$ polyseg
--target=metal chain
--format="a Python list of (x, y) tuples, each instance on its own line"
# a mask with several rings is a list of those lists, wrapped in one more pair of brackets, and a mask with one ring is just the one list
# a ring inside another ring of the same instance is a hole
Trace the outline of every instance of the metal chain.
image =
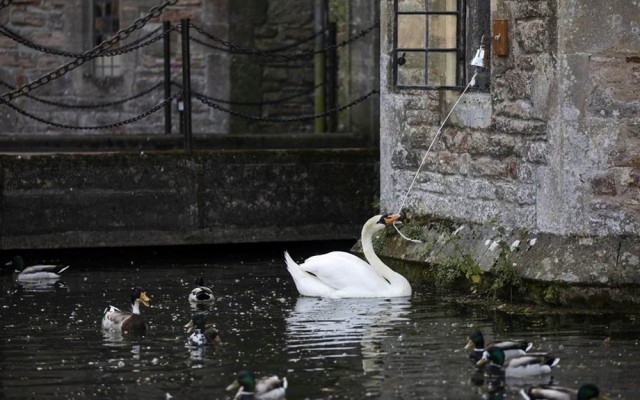
[(302, 51), (297, 53), (288, 53), (280, 54), (280, 49), (272, 50), (261, 50), (245, 48), (228, 41), (219, 38), (214, 35), (203, 30), (203, 29), (191, 24), (197, 31), (213, 41), (220, 44), (225, 47), (218, 47), (193, 37), (189, 38), (197, 43), (215, 50), (227, 51), (234, 54), (243, 54), (286, 59), (291, 59), (310, 58), (317, 54), (330, 51), (341, 47), (345, 47), (355, 41), (360, 39), (379, 27), (379, 22), (346, 40), (319, 50)]
[[(207, 31), (191, 22), (189, 26), (204, 36), (229, 48), (238, 49), (238, 52), (253, 52), (253, 50), (236, 45), (231, 42), (223, 40), (208, 32)], [(317, 32), (313, 35), (291, 44), (277, 48), (267, 50), (263, 50), (264, 53), (276, 53), (284, 51), (292, 48), (297, 47), (314, 39), (318, 36), (322, 35), (326, 31)], [(199, 43), (201, 43), (192, 37), (191, 39), (193, 39)], [(222, 48), (216, 48), (222, 50)]]
[[(308, 90), (301, 92), (285, 97), (277, 99), (267, 101), (257, 102), (244, 102), (232, 101), (214, 98), (200, 93), (192, 90), (192, 94), (199, 96), (208, 100), (212, 102), (224, 104), (246, 106), (258, 106), (283, 103), (289, 100), (307, 95), (308, 95), (314, 91), (318, 88), (324, 85), (324, 83), (321, 83)], [(171, 82), (172, 84), (181, 89), (182, 89), (182, 85), (177, 82)]]
[(153, 18), (158, 18), (166, 7), (176, 4), (178, 0), (166, 0), (162, 5), (152, 7), (146, 16), (136, 19), (133, 24), (126, 28), (120, 30), (110, 39), (104, 41), (95, 47), (84, 53), (82, 57), (78, 58), (47, 74), (11, 92), (3, 94), (0, 98), (5, 104), (9, 101), (26, 94), (34, 89), (60, 77), (82, 65), (87, 61), (99, 54), (104, 53), (117, 43), (127, 38), (131, 33), (144, 27), (149, 20)]
[[(55, 49), (37, 44), (21, 36), (17, 33), (4, 26), (0, 26), (0, 33), (25, 46), (44, 53), (56, 55), (73, 58), (81, 58), (85, 57), (85, 53), (78, 53)], [(93, 58), (103, 56), (112, 56), (129, 52), (153, 43), (163, 38), (167, 34), (174, 30), (173, 26), (155, 37), (151, 37), (163, 28), (162, 25), (151, 32), (140, 38), (133, 41), (118, 49), (96, 54), (90, 58)]]
[(105, 125), (95, 126), (77, 126), (53, 122), (34, 115), (20, 108), (13, 104), (0, 98), (0, 102), (6, 105), (23, 115), (32, 119), (51, 126), (59, 128), (77, 130), (98, 130), (115, 128), (132, 123), (136, 122), (145, 118), (163, 108), (167, 104), (177, 98), (181, 97), (183, 93), (177, 93), (168, 98), (164, 99), (163, 101), (152, 108), (135, 117), (114, 123)]
[[(89, 109), (104, 108), (121, 104), (145, 96), (158, 88), (164, 84), (164, 82), (160, 82), (143, 91), (131, 96), (130, 97), (114, 101), (102, 103), (88, 104), (68, 104), (56, 102), (36, 97), (32, 95), (26, 94), (25, 97), (47, 105), (56, 106), (63, 108), (80, 109)], [(12, 90), (16, 88), (1, 80), (0, 81), (0, 85)]]
[(273, 118), (258, 116), (242, 113), (224, 108), (202, 96), (196, 95), (194, 97), (204, 104), (222, 112), (223, 112), (246, 119), (257, 121), (276, 123), (303, 122), (341, 112), (358, 104), (364, 101), (373, 95), (379, 93), (377, 90), (373, 90), (365, 95), (343, 106), (331, 109), (319, 114), (310, 115), (288, 118)]
[(10, 5), (12, 1), (13, 0), (3, 0), (1, 1), (0, 2), (0, 9), (4, 8)]

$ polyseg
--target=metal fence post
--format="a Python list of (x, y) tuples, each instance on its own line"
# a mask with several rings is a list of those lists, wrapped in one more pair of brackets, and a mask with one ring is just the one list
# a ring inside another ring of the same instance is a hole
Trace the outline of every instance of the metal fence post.
[(183, 102), (184, 134), (184, 148), (187, 152), (192, 150), (192, 137), (191, 114), (191, 96), (190, 73), (190, 42), (189, 33), (190, 19), (181, 19), (182, 45), (182, 55), (183, 89)]
[[(319, 34), (315, 38), (314, 48), (315, 52), (314, 59), (314, 79), (316, 87), (314, 95), (314, 108), (315, 114), (324, 114), (326, 105), (325, 92), (326, 85), (325, 56), (323, 51), (325, 43), (324, 43), (326, 23), (326, 0), (315, 0), (314, 5), (314, 31)], [(314, 129), (315, 133), (322, 133), (326, 131), (326, 118), (323, 116), (315, 118), (314, 125)]]
[[(163, 30), (165, 33), (163, 40), (164, 48), (164, 98), (167, 99), (171, 97), (171, 79), (170, 60), (171, 56), (170, 51), (170, 29), (171, 25), (170, 21), (163, 21)], [(171, 109), (172, 105), (170, 101), (164, 106), (165, 122), (165, 134), (171, 134)]]

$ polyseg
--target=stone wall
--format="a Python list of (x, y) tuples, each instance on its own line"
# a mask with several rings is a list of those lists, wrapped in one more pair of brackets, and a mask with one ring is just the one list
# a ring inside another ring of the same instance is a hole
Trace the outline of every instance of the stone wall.
[(538, 0), (518, 1), (492, 0), (492, 19), (508, 19), (510, 48), (508, 57), (491, 56), (491, 93), (470, 92), (463, 97), (426, 158), (425, 152), (443, 120), (459, 96), (459, 92), (395, 89), (392, 82), (393, 0), (382, 0), (381, 5), (381, 204), (390, 211), (398, 209), (424, 156), (424, 164), (402, 210), (409, 215), (429, 215), (452, 220), (564, 235), (640, 235), (640, 141), (638, 133), (640, 99), (637, 94), (640, 66), (639, 3), (620, 0), (611, 2)]
[(0, 155), (0, 250), (170, 245), (357, 239), (363, 221), (377, 211), (372, 207), (377, 198), (378, 164), (376, 151), (363, 149), (275, 150), (213, 150), (192, 152), (122, 152), (118, 154), (90, 153)]
[[(232, 53), (191, 42), (191, 58), (192, 90), (221, 101), (220, 106), (255, 118), (251, 119), (214, 109), (193, 99), (193, 133), (284, 133), (313, 131), (313, 120), (273, 123), (259, 118), (292, 118), (314, 114), (313, 93), (314, 85), (313, 58), (291, 59), (269, 56)], [(178, 25), (182, 18), (190, 18), (193, 23), (238, 48), (267, 50), (290, 47), (282, 52), (290, 54), (313, 49), (313, 41), (304, 41), (314, 35), (313, 18), (313, 1), (278, 0), (211, 1), (187, 0), (167, 8), (160, 18), (150, 20), (142, 29), (133, 33), (124, 43), (128, 43), (155, 30), (166, 20)], [(59, 103), (100, 103), (127, 98), (163, 81), (163, 46), (161, 41), (123, 55), (123, 73), (121, 77), (100, 79), (93, 76), (91, 62), (33, 91), (32, 95)], [(89, 38), (91, 19), (88, 2), (79, 0), (55, 1), (31, 0), (17, 0), (0, 11), (0, 23), (39, 45), (79, 53), (92, 48)], [(45, 120), (78, 127), (107, 125), (137, 116), (162, 101), (164, 93), (160, 88), (135, 101), (104, 109), (81, 110), (48, 106), (27, 98), (14, 99), (15, 105)], [(0, 79), (13, 86), (19, 86), (32, 81), (54, 70), (72, 59), (39, 52), (0, 35)], [(162, 133), (164, 129), (164, 113), (160, 111), (138, 122), (104, 130), (84, 130), (53, 127), (20, 114), (4, 105), (0, 110), (1, 134), (89, 134)], [(342, 49), (340, 53), (340, 82), (338, 86), (346, 103), (378, 87), (377, 62), (369, 63), (356, 70), (351, 68), (352, 49)], [(345, 40), (376, 22), (376, 6), (365, 2), (332, 14), (332, 18), (339, 21), (340, 39)], [(344, 112), (337, 127), (343, 132), (357, 132), (373, 136), (377, 130), (377, 105), (374, 98), (366, 104), (359, 105), (354, 113)], [(121, 1), (120, 28), (128, 27), (138, 18), (145, 16), (159, 1), (136, 0)], [(181, 36), (179, 32), (171, 32), (171, 68), (173, 81), (182, 83)], [(377, 61), (377, 32), (362, 40), (371, 52), (365, 58)], [(224, 44), (214, 42), (191, 28), (191, 36), (217, 47), (224, 48)], [(179, 132), (178, 112), (173, 104), (172, 132)], [(360, 18), (352, 22), (348, 17), (352, 7)], [(355, 50), (353, 57), (362, 58), (362, 54)], [(0, 93), (7, 93), (9, 88), (1, 87)], [(278, 100), (291, 97), (287, 102)]]

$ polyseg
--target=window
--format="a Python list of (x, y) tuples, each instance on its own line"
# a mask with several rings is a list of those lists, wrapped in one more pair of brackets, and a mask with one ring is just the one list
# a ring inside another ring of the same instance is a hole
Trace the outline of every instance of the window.
[[(464, 88), (468, 78), (467, 61), (471, 52), (477, 50), (481, 43), (478, 37), (488, 32), (489, 20), (489, 1), (483, 0), (394, 0), (395, 33), (394, 38), (394, 83), (396, 87), (406, 88), (449, 89)], [(488, 86), (485, 78), (481, 84)]]
[[(93, 27), (92, 36), (93, 34), (92, 46), (95, 46), (112, 37), (117, 33), (120, 28), (119, 9), (119, 0), (94, 0), (92, 13)], [(103, 78), (120, 76), (122, 72), (121, 55), (116, 56), (98, 57), (94, 59), (93, 71), (94, 77)]]

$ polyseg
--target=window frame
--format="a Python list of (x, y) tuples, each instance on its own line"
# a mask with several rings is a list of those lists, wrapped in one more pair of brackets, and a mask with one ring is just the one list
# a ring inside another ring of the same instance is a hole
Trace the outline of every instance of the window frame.
[[(395, 88), (406, 89), (444, 90), (457, 89), (463, 89), (465, 86), (464, 82), (466, 73), (466, 53), (465, 49), (466, 33), (466, 0), (456, 0), (457, 11), (432, 11), (428, 10), (420, 11), (399, 11), (399, 4), (400, 0), (394, 0), (394, 24), (393, 47), (393, 84)], [(428, 15), (450, 15), (456, 17), (456, 48), (429, 48), (429, 30)], [(399, 15), (425, 15), (425, 47), (421, 49), (419, 48), (406, 48), (398, 47), (398, 41), (399, 29), (398, 20)], [(429, 70), (428, 61), (429, 53), (454, 53), (456, 58), (456, 68), (455, 85), (429, 85)], [(398, 61), (403, 53), (424, 53), (425, 62), (424, 67), (424, 85), (412, 85), (402, 84), (398, 82), (399, 65)], [(428, 5), (428, 0), (424, 0), (426, 5)]]
[[(91, 75), (97, 79), (104, 80), (110, 80), (122, 78), (124, 68), (122, 55), (114, 55), (106, 57), (97, 57), (92, 60), (91, 65)], [(111, 35), (107, 35), (103, 40), (109, 39), (117, 32), (120, 27), (122, 5), (120, 0), (91, 0), (89, 3), (89, 13), (88, 11), (89, 27), (88, 31), (89, 37), (89, 48), (93, 48), (98, 45), (97, 41), (96, 18), (97, 20), (96, 11), (97, 3), (107, 3), (105, 2), (117, 3), (117, 14), (113, 13), (108, 16), (101, 16), (111, 25), (114, 19), (117, 19), (118, 29), (112, 30)], [(117, 42), (114, 48), (120, 46)]]

